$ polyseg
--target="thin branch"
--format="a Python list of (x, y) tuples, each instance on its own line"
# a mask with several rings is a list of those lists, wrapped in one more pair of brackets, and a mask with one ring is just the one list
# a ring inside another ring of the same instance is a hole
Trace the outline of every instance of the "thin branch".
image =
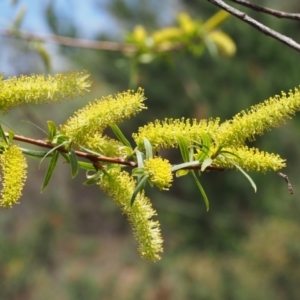
[(270, 36), (283, 43), (296, 50), (300, 52), (300, 44), (299, 44), (292, 39), (275, 31), (268, 27), (262, 24), (254, 19), (250, 17), (246, 14), (230, 6), (223, 1), (221, 0), (209, 0), (207, 1), (217, 6), (235, 16), (245, 22), (249, 24), (253, 27), (257, 29), (266, 35)]
[(74, 38), (56, 35), (47, 34), (38, 34), (25, 31), (18, 31), (16, 32), (12, 30), (4, 29), (0, 29), (0, 35), (3, 36), (22, 39), (32, 41), (30, 40), (35, 40), (57, 44), (72, 47), (73, 47), (98, 50), (115, 51), (127, 53), (131, 53), (137, 51), (136, 46), (129, 44), (123, 44), (114, 42), (106, 41), (100, 41), (81, 39)]
[[(137, 167), (137, 163), (133, 161), (129, 161), (122, 158), (117, 157), (113, 158), (100, 155), (99, 156), (84, 152), (75, 150), (77, 151), (74, 151), (77, 156), (80, 157), (87, 159), (94, 163), (97, 162), (107, 162), (117, 164), (126, 165), (132, 167)], [(14, 135), (13, 139), (16, 140), (41, 147), (45, 148), (52, 149), (58, 145), (56, 145), (47, 142), (43, 140), (38, 140), (18, 135)], [(225, 169), (221, 167), (211, 165), (213, 166), (207, 166), (206, 170), (217, 171), (224, 171)], [(68, 151), (64, 146), (57, 148), (57, 150), (64, 153), (68, 153)], [(201, 169), (201, 164), (198, 164), (200, 165), (189, 167), (183, 169)], [(8, 133), (4, 133), (7, 135), (8, 137)]]
[[(112, 51), (126, 53), (133, 53), (138, 51), (138, 46), (131, 44), (124, 44), (115, 42), (107, 41), (99, 41), (82, 39), (74, 38), (63, 36), (47, 34), (38, 34), (21, 30), (16, 31), (12, 30), (4, 29), (0, 29), (0, 36), (2, 36), (21, 39), (31, 41), (33, 40), (48, 43), (52, 43), (65, 46), (71, 47), (88, 49), (93, 50), (97, 50)], [(169, 45), (161, 45), (157, 46), (154, 50), (159, 53), (168, 52), (174, 52), (182, 50), (182, 49), (187, 46), (183, 43), (176, 43)]]
[(295, 20), (300, 20), (300, 14), (296, 13), (289, 13), (272, 9), (255, 4), (245, 0), (228, 0), (230, 1), (244, 6), (252, 9), (256, 11), (265, 13), (269, 14), (278, 18), (285, 18)]
[(291, 184), (287, 175), (279, 172), (278, 175), (284, 179), (287, 184), (288, 189), (290, 194), (293, 194), (294, 192)]

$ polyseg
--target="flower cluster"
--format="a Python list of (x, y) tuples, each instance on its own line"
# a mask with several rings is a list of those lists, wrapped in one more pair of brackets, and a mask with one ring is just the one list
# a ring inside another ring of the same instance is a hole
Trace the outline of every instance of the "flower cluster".
[[(226, 156), (230, 158), (236, 162), (239, 166), (248, 171), (255, 171), (264, 173), (270, 170), (277, 171), (281, 169), (286, 166), (285, 161), (278, 155), (272, 153), (268, 153), (263, 151), (260, 151), (256, 148), (249, 148), (246, 146), (242, 146), (236, 149), (232, 148), (226, 148), (227, 152)], [(221, 167), (228, 168), (232, 168), (235, 166), (224, 157), (221, 155), (214, 160), (215, 165)], [(235, 155), (230, 155), (231, 152)]]
[(125, 92), (117, 94), (115, 97), (111, 96), (108, 96), (90, 103), (83, 108), (77, 111), (65, 124), (61, 126), (61, 133), (71, 138), (76, 144), (85, 145), (88, 138), (93, 135), (100, 134), (109, 126), (128, 118), (133, 115), (146, 108), (143, 103), (145, 99), (143, 90), (140, 87), (136, 92), (129, 90)]
[(160, 190), (168, 190), (170, 186), (171, 188), (171, 183), (173, 179), (171, 168), (171, 165), (168, 160), (164, 159), (160, 157), (156, 157), (154, 158), (150, 158), (144, 161), (145, 167), (145, 174), (148, 174), (150, 182), (154, 183)]
[(163, 121), (157, 120), (153, 123), (151, 122), (144, 126), (139, 128), (138, 133), (134, 133), (133, 136), (134, 139), (139, 148), (143, 147), (144, 138), (147, 138), (150, 142), (154, 149), (158, 150), (158, 151), (162, 148), (177, 148), (178, 146), (177, 136), (184, 136), (186, 139), (188, 144), (191, 145), (195, 141), (199, 141), (199, 132), (206, 131), (211, 135), (215, 135), (219, 127), (219, 119), (215, 119), (203, 120), (198, 121), (195, 119), (183, 119), (166, 119)]
[(90, 76), (84, 71), (82, 72), (76, 72), (64, 74), (57, 74), (53, 76), (35, 75), (28, 76), (12, 77), (4, 80), (3, 75), (0, 78), (0, 110), (7, 112), (8, 109), (27, 103), (34, 103), (34, 104), (50, 102), (58, 102), (64, 99), (69, 99), (81, 96), (87, 91), (90, 86), (90, 82), (86, 79)]
[(26, 173), (27, 165), (25, 158), (20, 150), (17, 146), (13, 145), (7, 148), (0, 156), (1, 183), (2, 183), (1, 195), (0, 206), (7, 208), (11, 208), (14, 204), (18, 203), (18, 201), (22, 194), (22, 191), (26, 177)]
[(252, 107), (249, 111), (243, 111), (234, 116), (233, 119), (225, 122), (219, 127), (217, 142), (223, 146), (232, 145), (244, 144), (245, 140), (254, 140), (256, 135), (262, 135), (265, 131), (278, 126), (282, 123), (291, 118), (294, 113), (300, 109), (300, 93), (298, 89), (295, 89), (294, 93), (290, 90), (288, 94), (282, 92), (281, 97), (278, 95)]
[(154, 261), (156, 261), (160, 259), (159, 253), (163, 251), (162, 246), (163, 241), (161, 235), (158, 221), (153, 221), (152, 217), (156, 215), (156, 211), (152, 207), (150, 200), (144, 195), (144, 191), (139, 193), (136, 198), (133, 205), (131, 205), (131, 198), (135, 188), (136, 183), (128, 173), (117, 168), (112, 168), (104, 175), (99, 183), (100, 187), (108, 194), (121, 209), (124, 214), (126, 215), (131, 226), (135, 237), (138, 242), (138, 250), (142, 257)]
[[(226, 121), (220, 124), (220, 119), (201, 120), (177, 119), (168, 119), (152, 122), (138, 129), (138, 133), (132, 135), (139, 148), (143, 148), (143, 141), (146, 137), (150, 142), (154, 149), (159, 150), (162, 148), (178, 147), (177, 136), (183, 136), (189, 146), (198, 145), (202, 145), (201, 136), (201, 132), (208, 133), (212, 141), (210, 149), (207, 149), (209, 154), (214, 160), (214, 165), (230, 168), (235, 166), (224, 156), (228, 156), (246, 170), (259, 171), (264, 172), (268, 170), (279, 170), (285, 166), (285, 161), (277, 155), (259, 151), (258, 149), (250, 148), (246, 147), (245, 142), (254, 140), (256, 135), (262, 135), (265, 131), (278, 126), (292, 116), (295, 112), (300, 110), (300, 93), (298, 89), (287, 94), (282, 92), (281, 96), (276, 96), (260, 104), (254, 106), (248, 111), (243, 111), (234, 116), (231, 120)], [(216, 152), (221, 148), (223, 152), (228, 154), (219, 157)]]

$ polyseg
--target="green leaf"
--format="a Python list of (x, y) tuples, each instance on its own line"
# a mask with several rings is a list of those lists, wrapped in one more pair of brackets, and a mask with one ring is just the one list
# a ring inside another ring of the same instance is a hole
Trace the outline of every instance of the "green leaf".
[[(88, 162), (80, 161), (78, 161), (78, 166), (83, 169), (90, 171), (95, 171), (95, 168), (93, 164)], [(66, 153), (61, 152), (61, 155), (66, 159), (67, 163), (70, 163), (70, 158), (68, 154)]]
[(255, 182), (253, 180), (246, 171), (243, 170), (237, 163), (225, 156), (223, 157), (226, 159), (230, 162), (245, 176), (249, 181), (253, 188), (256, 194), (257, 191), (257, 188)]
[(88, 178), (89, 179), (85, 181), (84, 184), (85, 185), (89, 186), (97, 184), (101, 178), (103, 174), (104, 173), (100, 170), (98, 170), (95, 174), (91, 176), (87, 176)]
[(78, 145), (81, 149), (88, 153), (98, 156), (103, 156), (103, 155), (99, 153), (84, 147), (80, 145)]
[(81, 161), (78, 161), (78, 164), (80, 168), (90, 171), (95, 171), (95, 168), (92, 163), (85, 162)]
[(138, 195), (138, 193), (144, 189), (148, 176), (149, 175), (143, 175), (145, 176), (141, 177), (137, 184), (137, 185), (133, 193), (131, 198), (130, 203), (131, 207), (133, 205), (137, 195)]
[(229, 158), (225, 155), (223, 154), (229, 154), (239, 159), (241, 159), (238, 155), (230, 151), (225, 150), (221, 150), (219, 153), (220, 156), (225, 158), (229, 160), (231, 159)]
[(139, 168), (145, 167), (144, 166), (144, 154), (138, 150), (136, 150), (137, 163)]
[(146, 159), (153, 158), (153, 155), (152, 146), (150, 142), (147, 138), (142, 139), (144, 140), (144, 144), (146, 155)]
[(188, 154), (190, 154), (187, 142), (186, 141), (182, 136), (176, 136), (177, 140), (181, 154), (182, 158), (184, 162), (189, 162), (190, 160), (190, 155)]
[(41, 190), (41, 192), (43, 191), (48, 184), (52, 176), (57, 163), (58, 157), (60, 152), (56, 151), (54, 152), (49, 164), (44, 180)]
[(77, 157), (74, 150), (71, 148), (68, 153), (69, 155), (71, 168), (71, 172), (72, 178), (75, 178), (78, 173), (78, 162)]
[(192, 162), (188, 162), (172, 166), (171, 171), (174, 172), (181, 169), (195, 166), (199, 166), (199, 162), (197, 161), (190, 161)]
[(210, 158), (206, 158), (202, 163), (201, 168), (201, 172), (203, 172), (206, 168), (212, 164), (213, 160)]
[[(34, 158), (42, 158), (46, 156), (48, 152), (49, 151), (41, 151), (28, 149), (22, 148), (19, 149), (25, 154)], [(52, 154), (51, 154), (47, 156), (52, 156)]]
[(194, 171), (191, 171), (192, 176), (193, 176), (197, 186), (202, 196), (206, 206), (206, 209), (208, 212), (209, 208), (209, 201), (207, 196), (204, 190), (197, 177), (196, 176)]
[(114, 124), (110, 126), (116, 136), (121, 143), (126, 146), (130, 148), (131, 150), (132, 148), (132, 147), (130, 143), (126, 138), (120, 129), (116, 124)]
[(0, 137), (8, 146), (8, 141), (6, 136), (0, 123)]
[(11, 130), (9, 130), (8, 133), (9, 135), (8, 140), (9, 144), (11, 144), (15, 135), (15, 133)]
[(63, 142), (62, 144), (60, 144), (53, 148), (45, 154), (43, 158), (41, 159), (40, 164), (41, 166), (42, 161), (52, 153), (59, 148), (64, 146), (69, 142), (67, 141)]
[(203, 132), (200, 134), (201, 140), (201, 152), (197, 154), (196, 159), (197, 160), (200, 162), (203, 162), (207, 157), (209, 153), (211, 145), (211, 139), (209, 135), (205, 132)]
[(58, 144), (62, 145), (61, 144), (65, 145), (69, 143), (70, 143), (70, 138), (65, 135), (61, 134), (56, 135), (54, 136), (52, 141), (50, 141), (54, 144)]
[(54, 122), (52, 121), (47, 121), (48, 129), (48, 136), (50, 141), (52, 141), (56, 134), (57, 130), (57, 128)]
[(133, 169), (131, 174), (133, 175), (131, 176), (139, 176), (137, 177), (144, 175), (145, 171), (144, 167), (139, 168), (138, 166), (137, 168), (135, 168)]

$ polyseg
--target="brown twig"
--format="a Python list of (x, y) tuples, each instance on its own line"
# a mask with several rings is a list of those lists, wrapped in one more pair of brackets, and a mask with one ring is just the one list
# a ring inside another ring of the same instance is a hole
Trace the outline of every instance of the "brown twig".
[(300, 51), (300, 44), (299, 44), (292, 39), (286, 36), (281, 34), (274, 30), (262, 24), (249, 16), (243, 12), (238, 10), (227, 4), (224, 1), (220, 0), (209, 0), (207, 1), (217, 6), (235, 16), (240, 19), (244, 22), (249, 24), (253, 27), (257, 29), (264, 34), (274, 38), (279, 41), (298, 51)]
[[(107, 41), (100, 41), (81, 39), (68, 37), (64, 36), (45, 34), (38, 34), (21, 30), (16, 31), (5, 29), (0, 29), (0, 36), (23, 39), (31, 41), (32, 40), (41, 41), (47, 43), (52, 43), (65, 46), (79, 48), (94, 50), (113, 51), (125, 53), (133, 53), (139, 50), (136, 45), (130, 44), (124, 44), (115, 42)], [(176, 43), (169, 45), (161, 45), (157, 46), (154, 50), (159, 53), (168, 52), (174, 52), (182, 50), (186, 45), (183, 43)]]
[[(100, 155), (99, 156), (84, 152), (76, 150), (77, 151), (74, 151), (77, 156), (80, 157), (90, 160), (94, 165), (96, 161), (97, 162), (107, 162), (111, 163), (124, 165), (132, 167), (137, 167), (137, 163), (133, 161), (129, 161), (122, 158), (117, 157), (113, 158)], [(18, 135), (14, 135), (13, 139), (16, 140), (26, 143), (35, 145), (41, 147), (51, 149), (52, 149), (58, 146), (47, 142), (43, 140), (38, 140)], [(217, 171), (224, 171), (225, 169), (221, 167), (211, 165), (206, 168), (206, 170)], [(60, 146), (62, 147), (57, 148), (57, 150), (64, 153), (68, 153), (68, 149), (64, 148), (66, 147)], [(198, 164), (200, 165), (189, 167), (183, 169), (201, 169), (201, 164)], [(6, 135), (8, 136), (7, 132)]]
[(272, 9), (255, 4), (245, 0), (228, 0), (230, 1), (241, 5), (252, 9), (256, 11), (261, 12), (268, 14), (269, 14), (278, 18), (285, 18), (295, 20), (300, 20), (300, 14), (296, 13), (289, 13)]
[(288, 189), (290, 194), (293, 194), (294, 192), (291, 184), (287, 175), (279, 172), (278, 175), (284, 179), (286, 181)]
[(21, 30), (16, 31), (5, 29), (0, 29), (0, 35), (3, 36), (23, 39), (26, 40), (35, 40), (57, 44), (72, 47), (99, 50), (113, 51), (117, 51), (127, 53), (131, 53), (137, 50), (135, 46), (130, 44), (124, 44), (108, 41), (100, 41), (81, 39), (74, 38), (56, 35), (44, 34), (39, 34), (28, 32)]

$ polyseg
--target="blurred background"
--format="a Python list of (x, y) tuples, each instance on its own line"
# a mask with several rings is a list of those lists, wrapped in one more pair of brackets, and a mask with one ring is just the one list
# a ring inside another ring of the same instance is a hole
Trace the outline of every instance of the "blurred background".
[[(0, 299), (16, 300), (39, 299), (145, 299), (150, 300), (167, 299), (239, 299), (300, 299), (300, 204), (299, 200), (300, 132), (300, 116), (296, 115), (293, 120), (257, 139), (251, 145), (265, 151), (277, 153), (288, 161), (284, 171), (289, 177), (295, 191), (294, 195), (289, 194), (284, 180), (275, 173), (250, 174), (259, 188), (256, 195), (247, 179), (234, 170), (206, 173), (200, 178), (210, 200), (210, 211), (206, 212), (205, 206), (195, 184), (189, 176), (177, 179), (169, 193), (148, 188), (147, 192), (157, 211), (164, 239), (164, 251), (161, 261), (154, 263), (142, 261), (136, 250), (136, 244), (127, 221), (112, 201), (95, 186), (89, 187), (81, 185), (85, 179), (84, 171), (72, 181), (69, 166), (61, 162), (46, 190), (40, 193), (47, 163), (28, 158), (29, 174), (21, 202), (11, 210), (0, 210)], [(90, 50), (24, 40), (3, 35), (3, 30), (15, 28), (41, 34), (52, 34), (87, 39), (124, 42), (124, 36), (140, 23), (149, 31), (175, 24), (177, 13), (187, 12), (194, 18), (206, 20), (219, 10), (207, 1), (183, 0), (163, 1), (129, 0), (9, 1), (1, 0), (0, 5), (0, 71), (7, 76), (36, 73), (53, 73), (84, 69), (91, 73), (92, 89), (85, 97), (59, 104), (16, 108), (0, 118), (20, 134), (42, 139), (45, 135), (26, 120), (46, 129), (46, 119), (61, 125), (75, 110), (96, 98), (128, 89), (133, 65), (129, 57), (119, 52)], [(176, 52), (136, 66), (136, 84), (145, 89), (148, 110), (119, 125), (128, 138), (141, 126), (156, 119), (185, 117), (198, 118), (220, 117), (224, 121), (236, 113), (283, 91), (288, 91), (300, 85), (299, 65), (300, 53), (266, 36), (232, 16), (220, 27), (236, 42), (237, 52), (233, 57), (213, 56), (207, 50), (197, 57), (185, 52)], [(300, 22), (275, 18), (238, 7), (268, 26), (299, 41)], [(300, 3), (296, 0), (280, 1), (260, 1), (259, 4), (290, 12), (300, 12)], [(171, 152), (165, 154), (175, 161), (179, 157)]]

